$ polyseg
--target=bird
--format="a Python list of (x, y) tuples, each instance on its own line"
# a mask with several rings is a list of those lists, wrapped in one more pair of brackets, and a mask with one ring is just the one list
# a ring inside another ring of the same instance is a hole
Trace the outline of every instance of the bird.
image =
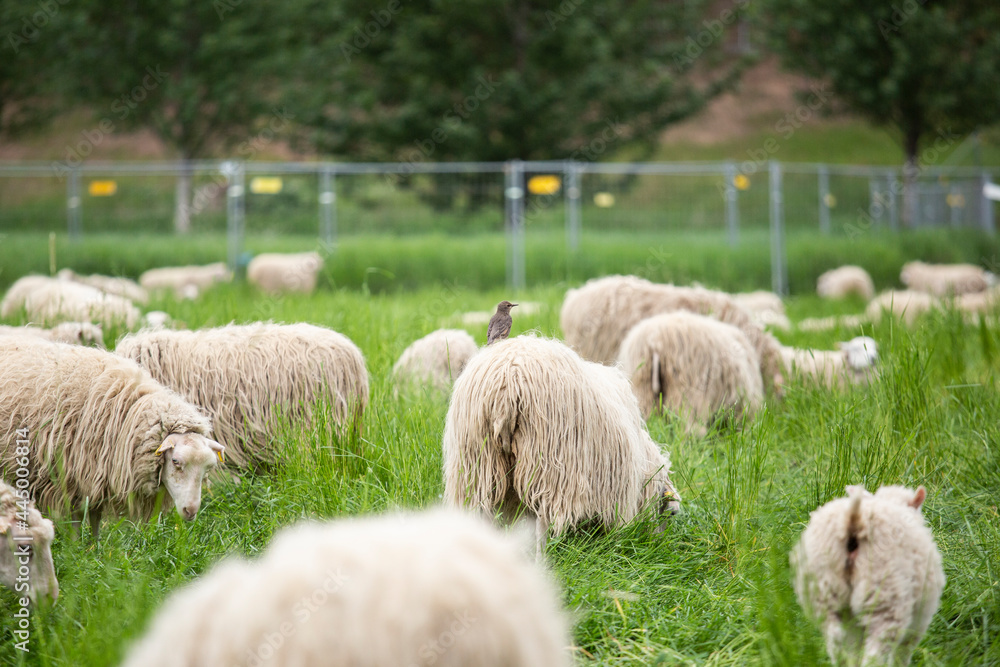
[(518, 305), (505, 300), (499, 303), (496, 312), (491, 319), (488, 326), (487, 339), (487, 346), (495, 342), (507, 338), (511, 328), (512, 320), (509, 310)]

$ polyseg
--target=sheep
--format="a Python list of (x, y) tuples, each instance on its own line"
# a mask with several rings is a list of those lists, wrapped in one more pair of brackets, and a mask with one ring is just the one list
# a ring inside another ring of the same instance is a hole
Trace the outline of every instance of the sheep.
[(335, 421), (344, 435), (350, 427), (357, 428), (368, 401), (369, 380), (364, 358), (358, 347), (346, 337), (330, 329), (303, 323), (284, 325), (267, 322), (219, 327), (194, 331), (147, 330), (126, 336), (117, 344), (116, 353), (135, 361), (151, 373), (153, 378), (176, 391), (212, 415), (214, 436), (227, 447), (227, 455), (234, 466), (244, 468), (257, 463), (268, 464), (274, 461), (270, 447), (277, 431), (279, 415), (311, 421), (315, 401), (328, 400)]
[(88, 276), (79, 275), (67, 268), (57, 272), (57, 278), (76, 282), (94, 287), (106, 293), (126, 298), (132, 301), (144, 304), (148, 303), (149, 297), (147, 291), (134, 281), (123, 277), (113, 277), (95, 274)]
[(865, 315), (843, 315), (841, 316), (831, 316), (820, 318), (806, 318), (800, 321), (797, 325), (798, 330), (813, 332), (831, 330), (839, 326), (846, 329), (855, 329), (860, 327), (869, 321)]
[[(0, 480), (0, 582), (18, 593), (25, 594), (30, 601), (36, 601), (40, 593), (54, 600), (58, 597), (58, 582), (55, 574), (51, 551), (51, 545), (54, 539), (54, 526), (51, 520), (44, 518), (36, 508), (26, 489), (16, 489)], [(15, 455), (22, 458), (28, 455), (28, 439), (22, 439), (20, 444), (15, 444)]]
[(50, 329), (46, 329), (30, 326), (0, 326), (0, 336), (11, 335), (30, 335), (56, 342), (85, 345), (92, 345), (100, 348), (104, 348), (103, 332), (100, 326), (86, 322), (64, 322)]
[(436, 391), (445, 391), (450, 388), (455, 378), (459, 376), (467, 362), (478, 350), (475, 340), (467, 331), (459, 329), (439, 329), (419, 339), (406, 348), (393, 367), (393, 374), (398, 386), (411, 388), (420, 385), (427, 386)]
[(972, 313), (979, 314), (995, 312), (1000, 304), (1000, 288), (992, 287), (990, 289), (980, 292), (962, 294), (956, 297), (954, 301), (955, 307), (966, 313)]
[(495, 667), (569, 667), (571, 661), (569, 623), (554, 585), (542, 569), (525, 559), (516, 541), (469, 515), (439, 509), (434, 511), (301, 524), (279, 532), (263, 555), (252, 562), (232, 556), (190, 586), (175, 592), (163, 605), (146, 632), (129, 651), (122, 667), (204, 667), (220, 665), (267, 665), (274, 667), (313, 665), (344, 665), (390, 667), (423, 665)]
[(679, 511), (680, 497), (668, 477), (670, 461), (651, 438), (627, 379), (619, 369), (587, 362), (560, 341), (524, 335), (497, 342), (474, 355), (455, 383), (443, 434), (445, 501), (448, 505), (474, 508), (492, 516), (499, 510), (508, 521), (522, 508), (535, 517), (537, 558), (541, 559), (550, 526), (555, 535), (583, 521), (595, 518), (607, 527), (631, 521), (645, 505), (656, 499), (661, 510)]
[(29, 294), (40, 288), (49, 284), (53, 279), (47, 276), (35, 275), (28, 275), (20, 278), (11, 285), (0, 304), (0, 317), (7, 318), (12, 318), (24, 309), (26, 300)]
[(873, 496), (861, 486), (847, 486), (848, 497), (832, 500), (811, 513), (810, 521), (790, 556), (797, 598), (808, 615), (821, 624), (832, 663), (908, 665), (913, 650), (925, 633), (938, 606), (945, 580), (940, 554), (919, 510), (927, 493), (922, 485), (915, 491), (899, 486), (883, 486)]
[(928, 264), (918, 261), (905, 263), (900, 274), (900, 281), (910, 289), (940, 297), (952, 296), (985, 291), (995, 282), (992, 274), (977, 266), (969, 264)]
[(163, 329), (172, 326), (173, 320), (169, 314), (163, 311), (157, 311), (150, 311), (145, 314), (143, 318), (143, 322), (144, 328), (155, 329)]
[(899, 291), (889, 290), (881, 294), (871, 301), (866, 308), (865, 314), (869, 321), (877, 323), (881, 319), (883, 311), (887, 311), (893, 315), (903, 320), (906, 324), (911, 325), (916, 321), (918, 317), (931, 310), (940, 307), (940, 301), (935, 297), (927, 293), (910, 290), (903, 290)]
[(682, 310), (708, 315), (741, 329), (758, 353), (765, 390), (780, 392), (782, 382), (780, 349), (777, 340), (753, 321), (750, 315), (727, 294), (702, 288), (655, 284), (633, 276), (611, 276), (589, 281), (580, 288), (569, 290), (562, 306), (560, 321), (567, 343), (586, 359), (605, 364), (615, 363), (621, 343), (630, 329), (640, 321), (653, 315)]
[(867, 336), (858, 336), (849, 341), (838, 343), (838, 350), (832, 351), (782, 347), (782, 353), (788, 375), (798, 374), (809, 378), (826, 387), (844, 386), (849, 382), (853, 384), (867, 384), (871, 377), (878, 359), (877, 342)]
[(127, 327), (134, 327), (141, 319), (141, 313), (128, 299), (104, 293), (98, 289), (76, 282), (38, 276), (28, 276), (16, 282), (9, 291), (0, 310), (1, 316), (8, 317), (23, 309), (29, 320), (43, 324), (54, 324), (66, 321), (82, 321), (97, 322), (110, 327), (123, 325)]
[(127, 514), (134, 518), (146, 518), (154, 511), (159, 488), (165, 488), (164, 508), (171, 498), (180, 516), (193, 521), (200, 507), (202, 478), (222, 456), (223, 446), (209, 438), (211, 421), (195, 407), (155, 381), (134, 362), (98, 349), (50, 342), (26, 336), (0, 338), (0, 440), (0, 473), (9, 476), (23, 463), (14, 446), (16, 430), (27, 429), (31, 440), (28, 489), (43, 511), (59, 511), (68, 506), (77, 516), (87, 506), (95, 540), (102, 513)]
[(756, 352), (740, 329), (712, 318), (684, 311), (678, 311), (645, 319), (631, 329), (621, 346), (618, 361), (630, 379), (644, 417), (664, 410), (680, 414), (690, 430), (703, 431), (695, 426), (706, 424), (718, 413), (724, 411), (751, 417), (762, 404), (764, 396), (759, 360)]
[(784, 305), (780, 297), (772, 292), (761, 290), (747, 293), (739, 293), (731, 295), (738, 305), (742, 307), (750, 313), (753, 321), (763, 328), (769, 326), (781, 329), (786, 331), (791, 329), (791, 323), (785, 312)]
[(866, 270), (858, 266), (848, 265), (830, 270), (820, 275), (817, 281), (817, 294), (821, 297), (827, 299), (842, 299), (853, 294), (860, 296), (869, 301), (875, 296), (875, 288), (872, 278)]
[(172, 290), (177, 299), (194, 299), (205, 289), (219, 282), (228, 282), (232, 280), (232, 274), (223, 262), (219, 262), (202, 266), (162, 267), (148, 270), (141, 275), (139, 281), (141, 286), (150, 292)]
[(318, 252), (306, 252), (294, 254), (265, 253), (255, 256), (247, 265), (247, 279), (249, 283), (258, 287), (266, 292), (274, 294), (286, 292), (295, 292), (310, 293), (316, 288), (317, 276), (324, 263)]

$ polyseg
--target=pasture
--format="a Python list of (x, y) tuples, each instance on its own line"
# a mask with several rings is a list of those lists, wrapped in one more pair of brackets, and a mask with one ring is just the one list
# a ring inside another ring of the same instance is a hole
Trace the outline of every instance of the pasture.
[[(911, 329), (885, 321), (870, 332), (880, 343), (881, 375), (870, 387), (837, 393), (793, 383), (782, 402), (773, 401), (745, 431), (714, 431), (704, 438), (688, 436), (674, 423), (654, 416), (648, 427), (670, 455), (683, 508), (662, 535), (653, 533), (653, 516), (613, 532), (582, 530), (549, 541), (547, 558), (573, 619), (573, 652), (580, 665), (800, 665), (826, 662), (821, 633), (803, 616), (792, 593), (787, 555), (812, 510), (853, 483), (925, 485), (929, 494), (923, 510), (943, 556), (947, 580), (941, 608), (916, 652), (915, 665), (1000, 664), (1000, 571), (1000, 402), (995, 371), (1000, 361), (1000, 333), (993, 327), (966, 324), (956, 312), (929, 314)], [(214, 289), (195, 302), (156, 301), (149, 306), (166, 310), (189, 328), (265, 319), (322, 324), (349, 336), (364, 352), (373, 385), (361, 435), (339, 439), (324, 422), (305, 430), (288, 423), (276, 443), (281, 463), (268, 472), (213, 479), (196, 522), (185, 524), (173, 513), (139, 525), (123, 519), (105, 523), (99, 544), (73, 538), (67, 520), (58, 521), (54, 556), (61, 592), (56, 604), (32, 614), (29, 654), (15, 650), (12, 629), (13, 593), (0, 590), (0, 665), (115, 665), (144, 629), (164, 597), (231, 553), (255, 557), (281, 527), (300, 521), (433, 506), (442, 495), (441, 440), (448, 398), (429, 394), (395, 397), (390, 367), (409, 343), (440, 326), (459, 325), (456, 315), (470, 310), (490, 310), (509, 293), (456, 287), (425, 287), (405, 293), (327, 287), (312, 296), (264, 297), (242, 284)], [(516, 295), (545, 305), (537, 315), (514, 315), (513, 336), (529, 331), (560, 338), (559, 309), (567, 284), (558, 283)], [(787, 304), (792, 319), (862, 308), (861, 302), (831, 308), (812, 297), (797, 297)], [(826, 348), (856, 332), (776, 334), (785, 344)], [(485, 341), (485, 325), (468, 328), (480, 344)]]

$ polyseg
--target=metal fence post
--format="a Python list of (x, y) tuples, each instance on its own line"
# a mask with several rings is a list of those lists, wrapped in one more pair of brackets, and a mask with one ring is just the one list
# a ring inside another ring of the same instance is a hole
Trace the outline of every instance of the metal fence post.
[(564, 189), (567, 236), (567, 243), (569, 251), (573, 252), (579, 249), (581, 230), (581, 197), (579, 173), (579, 166), (573, 161), (566, 161), (564, 169), (565, 185)]
[(230, 167), (228, 176), (229, 184), (227, 191), (227, 228), (228, 262), (229, 268), (236, 277), (238, 265), (243, 246), (244, 222), (244, 167), (241, 163)]
[(899, 225), (896, 191), (898, 188), (898, 181), (894, 170), (890, 170), (887, 175), (888, 201), (889, 217), (890, 229), (894, 232), (898, 231)]
[(70, 170), (67, 182), (67, 230), (70, 241), (76, 241), (80, 240), (82, 233), (82, 212), (81, 199), (79, 189), (79, 170), (74, 168)]
[(512, 160), (507, 163), (505, 170), (505, 210), (507, 237), (507, 284), (509, 288), (516, 290), (525, 288), (525, 267), (524, 218), (524, 170), (523, 163), (519, 160)]
[(826, 165), (820, 165), (817, 169), (819, 204), (818, 210), (819, 216), (819, 224), (821, 232), (825, 235), (831, 234), (830, 211), (830, 201), (829, 170)]
[(320, 173), (320, 192), (319, 196), (320, 212), (320, 235), (331, 249), (336, 242), (337, 232), (337, 220), (335, 175), (329, 167), (325, 167)]
[(991, 235), (996, 234), (992, 200), (986, 195), (986, 185), (991, 182), (991, 176), (987, 171), (982, 171), (980, 177), (980, 186), (979, 190), (980, 196), (980, 224), (982, 229)]
[(782, 179), (782, 172), (780, 163), (776, 161), (769, 161), (770, 233), (771, 249), (772, 289), (777, 295), (786, 295), (788, 291), (783, 218)]
[(727, 162), (724, 167), (725, 189), (724, 187), (725, 198), (726, 220), (728, 240), (730, 247), (736, 247), (739, 243), (739, 222), (738, 193), (735, 182), (737, 171), (735, 162)]

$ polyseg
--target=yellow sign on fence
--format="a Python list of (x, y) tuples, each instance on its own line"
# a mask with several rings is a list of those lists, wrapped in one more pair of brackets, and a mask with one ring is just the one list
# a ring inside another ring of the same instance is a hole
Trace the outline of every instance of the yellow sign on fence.
[(250, 182), (250, 192), (256, 194), (277, 194), (281, 192), (283, 187), (283, 180), (279, 177), (253, 177)]
[(88, 193), (92, 196), (99, 197), (112, 196), (116, 194), (117, 190), (117, 183), (113, 180), (96, 180), (90, 182), (88, 186)]
[(536, 195), (549, 195), (557, 193), (561, 186), (561, 180), (558, 176), (552, 175), (538, 175), (529, 179), (527, 184), (529, 192)]

